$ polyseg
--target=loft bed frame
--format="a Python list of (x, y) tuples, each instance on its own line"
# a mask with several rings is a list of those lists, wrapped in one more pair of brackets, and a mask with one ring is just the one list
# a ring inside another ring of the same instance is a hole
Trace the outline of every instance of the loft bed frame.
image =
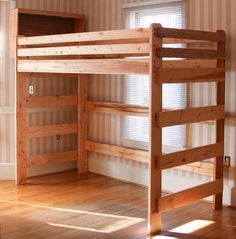
[[(214, 209), (222, 209), (223, 175), (224, 137), (225, 71), (225, 31), (209, 32), (163, 28), (160, 24), (152, 24), (150, 28), (144, 29), (117, 30), (113, 31), (80, 33), (56, 35), (49, 35), (30, 37), (19, 37), (17, 47), (17, 158), (18, 185), (26, 182), (26, 169), (33, 166), (62, 162), (78, 159), (78, 173), (87, 173), (87, 152), (93, 152), (148, 163), (149, 167), (148, 228), (150, 233), (155, 233), (161, 230), (161, 213), (190, 203), (203, 198), (214, 195)], [(88, 129), (87, 112), (96, 112), (112, 114), (141, 116), (150, 118), (150, 141), (149, 152), (115, 145), (104, 144), (88, 140), (87, 127)], [(93, 102), (87, 100), (87, 94), (86, 83), (88, 74), (142, 74), (150, 76), (150, 103), (149, 107), (108, 102)], [(197, 82), (215, 82), (217, 86), (216, 95), (216, 104), (212, 106), (181, 109), (162, 109), (162, 85), (166, 83), (195, 83)], [(216, 143), (166, 154), (162, 153), (162, 128), (177, 125), (203, 122), (216, 120)], [(198, 186), (165, 196), (161, 196), (162, 188), (162, 170), (186, 165), (192, 163), (198, 163), (210, 158), (214, 158), (214, 180)], [(34, 97), (26, 95), (26, 76), (44, 76), (49, 74), (70, 75), (78, 77), (78, 95), (64, 96), (50, 96)], [(27, 127), (25, 123), (25, 111), (27, 107), (42, 107), (65, 106), (74, 105), (78, 106), (78, 124), (51, 125), (36, 127)], [(47, 155), (26, 156), (26, 138), (56, 135), (59, 133), (64, 134), (78, 133), (78, 150), (69, 152)], [(181, 43), (183, 48), (171, 48), (168, 44), (176, 44)], [(189, 48), (192, 44), (197, 44), (197, 48)], [(209, 47), (203, 47), (206, 43)]]

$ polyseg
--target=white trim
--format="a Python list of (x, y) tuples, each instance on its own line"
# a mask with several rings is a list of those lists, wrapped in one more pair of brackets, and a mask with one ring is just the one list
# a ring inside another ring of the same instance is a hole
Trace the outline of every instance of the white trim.
[(0, 163), (0, 180), (15, 180), (15, 164), (10, 164)]
[(153, 0), (151, 1), (146, 1), (131, 3), (123, 4), (122, 7), (124, 9), (128, 9), (130, 8), (141, 7), (155, 5), (159, 4), (163, 4), (175, 2), (179, 2), (182, 0)]
[(15, 114), (15, 107), (0, 107), (0, 115)]

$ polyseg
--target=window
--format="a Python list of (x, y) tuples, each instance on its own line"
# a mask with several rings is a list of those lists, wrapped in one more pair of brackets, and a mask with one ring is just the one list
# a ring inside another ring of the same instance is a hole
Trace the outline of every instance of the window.
[[(142, 7), (130, 8), (126, 10), (126, 24), (128, 28), (150, 27), (151, 23), (160, 23), (163, 27), (180, 28), (185, 28), (185, 6), (184, 1), (172, 2), (173, 2)], [(149, 139), (149, 120), (148, 118), (132, 116), (127, 116), (124, 118), (123, 137), (123, 141), (124, 145), (137, 148), (147, 148)], [(149, 76), (130, 75), (125, 77), (124, 102), (132, 104), (145, 105), (149, 104)], [(186, 108), (186, 85), (182, 84), (165, 84), (163, 87), (163, 108)], [(179, 147), (185, 146), (186, 136), (186, 126), (176, 126), (172, 127), (163, 128), (163, 144)], [(173, 47), (181, 47), (176, 45)]]

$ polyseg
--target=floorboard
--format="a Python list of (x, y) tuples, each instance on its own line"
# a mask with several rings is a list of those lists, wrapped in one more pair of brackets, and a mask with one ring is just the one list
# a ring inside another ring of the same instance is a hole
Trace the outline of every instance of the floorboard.
[[(43, 239), (47, 238), (54, 239), (100, 239), (104, 238), (119, 239), (142, 239), (147, 238), (146, 218), (147, 214), (147, 189), (142, 187), (122, 182), (105, 177), (96, 175), (91, 173), (83, 176), (77, 176), (76, 171), (67, 172), (33, 178), (29, 179), (28, 184), (17, 188), (12, 181), (0, 181), (0, 211), (1, 239)], [(211, 238), (236, 238), (236, 210), (226, 207), (221, 211), (212, 211), (211, 204), (203, 202), (198, 202), (191, 205), (170, 211), (163, 214), (163, 229), (162, 234), (152, 237), (157, 239), (162, 238), (170, 239), (181, 238), (202, 238), (206, 239)]]

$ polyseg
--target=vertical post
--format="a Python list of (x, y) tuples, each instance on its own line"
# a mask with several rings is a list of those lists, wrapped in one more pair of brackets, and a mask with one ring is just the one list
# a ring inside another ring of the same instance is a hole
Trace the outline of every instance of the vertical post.
[(16, 146), (17, 164), (16, 162), (17, 168), (17, 185), (24, 184), (26, 181), (26, 172), (27, 168), (25, 167), (27, 166), (26, 159), (26, 139), (25, 135), (26, 119), (26, 113), (25, 109), (24, 100), (26, 96), (26, 78), (24, 73), (17, 73), (16, 82)]
[(162, 26), (159, 24), (152, 24), (150, 34), (150, 50), (151, 48), (150, 57), (150, 111), (149, 115), (150, 119), (150, 142), (149, 151), (150, 159), (149, 168), (149, 172), (148, 209), (148, 229), (150, 234), (156, 233), (161, 230), (161, 215), (159, 211), (159, 201), (161, 197), (162, 182), (161, 171), (159, 165), (159, 159), (162, 154), (162, 129), (158, 125), (158, 116), (162, 109), (162, 83), (158, 76), (158, 71), (162, 66), (162, 58), (159, 58), (157, 54), (158, 52), (158, 48), (162, 48), (162, 38), (158, 38), (158, 30)]
[(87, 172), (88, 170), (87, 153), (85, 147), (85, 143), (87, 139), (88, 130), (87, 115), (85, 106), (87, 98), (87, 86), (88, 82), (87, 81), (88, 77), (85, 75), (82, 75), (82, 74), (78, 76), (78, 165), (77, 163), (78, 169), (78, 174), (82, 174)]
[[(216, 97), (217, 105), (225, 105), (225, 81), (221, 81), (223, 82), (217, 82), (217, 92)], [(214, 178), (217, 179), (223, 179), (223, 162), (224, 158), (225, 157), (221, 156), (215, 159), (214, 168)], [(216, 142), (219, 143), (224, 142), (224, 119), (221, 119), (216, 121)], [(213, 205), (215, 210), (219, 210), (222, 209), (222, 200), (223, 190), (222, 188), (222, 192), (215, 195), (214, 197), (214, 201)], [(218, 33), (223, 35), (224, 36), (224, 40), (220, 42), (217, 43), (217, 49), (221, 51), (225, 51), (225, 33), (223, 30), (219, 30)], [(225, 60), (223, 59), (218, 59), (217, 62), (217, 67), (225, 67)]]

